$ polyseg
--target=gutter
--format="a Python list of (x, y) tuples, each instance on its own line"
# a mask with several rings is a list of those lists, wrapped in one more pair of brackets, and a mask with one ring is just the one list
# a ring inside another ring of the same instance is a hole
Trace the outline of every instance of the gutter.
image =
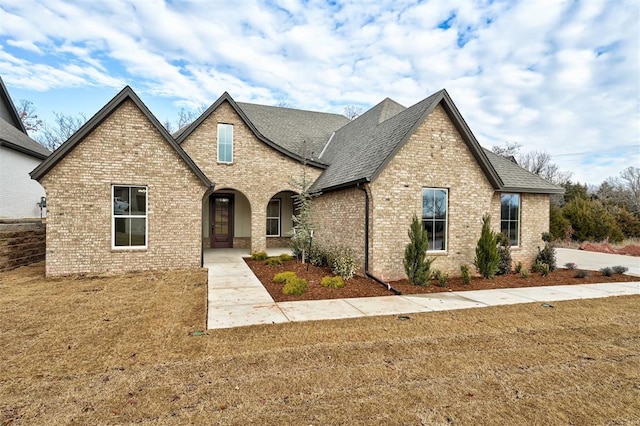
[(365, 196), (365, 253), (364, 251), (365, 259), (365, 275), (370, 278), (377, 282), (388, 290), (391, 291), (397, 295), (401, 295), (401, 292), (379, 278), (375, 276), (369, 272), (369, 221), (370, 223), (369, 214), (369, 197), (366, 189), (362, 187), (360, 183), (355, 186), (364, 192)]

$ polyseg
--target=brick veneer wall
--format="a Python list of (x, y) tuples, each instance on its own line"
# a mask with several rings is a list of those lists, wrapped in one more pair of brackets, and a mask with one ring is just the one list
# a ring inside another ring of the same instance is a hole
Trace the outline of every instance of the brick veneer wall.
[(42, 220), (12, 220), (0, 220), (0, 271), (4, 271), (44, 260), (45, 256), (45, 243), (46, 227)]
[[(432, 254), (437, 258), (433, 267), (458, 276), (460, 264), (473, 264), (476, 243), (480, 235), (482, 215), (490, 211), (494, 229), (499, 229), (499, 195), (495, 195), (492, 187), (446, 113), (439, 105), (420, 126), (379, 175), (371, 184), (372, 198), (373, 242), (370, 254), (370, 269), (372, 273), (390, 279), (405, 278), (403, 263), (404, 248), (409, 241), (407, 231), (414, 213), (420, 220), (422, 211), (422, 191), (423, 187), (445, 188), (449, 189), (448, 222), (448, 248), (446, 254)], [(530, 256), (540, 234), (548, 229), (548, 195), (524, 195), (522, 203), (522, 238), (524, 246), (513, 257), (525, 261)]]
[[(224, 102), (194, 130), (182, 144), (183, 148), (212, 182), (216, 182), (216, 189), (235, 189), (245, 195), (249, 201), (251, 210), (251, 251), (262, 251), (267, 248), (266, 233), (266, 211), (269, 200), (280, 191), (299, 191), (292, 182), (301, 179), (304, 165), (278, 152), (256, 138), (249, 127), (247, 127), (228, 102)], [(226, 164), (217, 162), (217, 123), (233, 124), (233, 164)], [(320, 175), (321, 170), (307, 165), (306, 170), (308, 182), (312, 182)]]
[[(47, 193), (48, 212), (47, 227), (46, 272), (48, 276), (81, 273), (118, 273), (127, 271), (169, 268), (198, 267), (201, 259), (202, 199), (207, 188), (187, 166), (133, 102), (127, 100), (122, 104), (40, 180)], [(111, 248), (112, 216), (112, 187), (114, 185), (145, 185), (148, 189), (148, 217), (147, 250), (115, 250)]]

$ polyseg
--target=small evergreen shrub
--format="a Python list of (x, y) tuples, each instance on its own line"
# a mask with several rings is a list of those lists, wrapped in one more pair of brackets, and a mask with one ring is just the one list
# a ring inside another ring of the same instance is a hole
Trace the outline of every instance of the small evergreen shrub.
[(570, 270), (575, 270), (577, 268), (577, 264), (573, 262), (569, 262), (564, 265), (565, 267), (566, 268)]
[(281, 272), (275, 275), (273, 279), (274, 283), (284, 283), (290, 280), (297, 278), (297, 276), (295, 272), (289, 271), (284, 271), (286, 272)]
[(448, 280), (449, 278), (448, 274), (444, 273), (439, 270), (435, 270), (433, 275), (436, 280), (438, 288), (439, 287), (447, 287)]
[(355, 274), (357, 266), (357, 261), (353, 252), (350, 248), (346, 247), (340, 247), (335, 252), (335, 256), (332, 261), (331, 268), (333, 273), (342, 277), (342, 279), (347, 280), (351, 279)]
[(496, 239), (498, 246), (498, 251), (500, 258), (500, 262), (499, 260), (497, 275), (506, 275), (511, 273), (512, 264), (512, 260), (510, 248), (510, 243), (509, 239), (506, 234), (502, 233), (496, 234)]
[(462, 281), (464, 285), (469, 285), (471, 281), (471, 276), (470, 269), (468, 265), (461, 265), (460, 268)]
[(522, 278), (526, 278), (525, 279), (530, 277), (530, 273), (528, 269), (524, 268), (521, 268), (519, 273)]
[(603, 267), (605, 268), (601, 268), (600, 271), (603, 275), (607, 277), (611, 277), (614, 273), (613, 269), (609, 267)]
[(283, 265), (283, 261), (279, 258), (281, 257), (272, 257), (268, 258), (264, 261), (265, 265), (272, 266), (281, 266)]
[(540, 262), (535, 262), (532, 266), (531, 268), (531, 272), (534, 273), (540, 273), (542, 270), (544, 264)]
[(318, 245), (312, 245), (309, 260), (312, 265), (320, 267), (329, 266), (328, 257), (328, 251), (323, 248), (322, 246)]
[(405, 248), (404, 257), (403, 261), (405, 272), (409, 281), (413, 285), (417, 285), (424, 286), (428, 285), (431, 277), (431, 265), (435, 259), (433, 258), (426, 258), (426, 254), (428, 247), (428, 238), (427, 234), (418, 218), (414, 215), (408, 232), (409, 242)]
[(520, 273), (521, 273), (524, 268), (524, 266), (522, 262), (520, 261), (519, 260), (516, 264), (515, 268), (515, 272), (519, 274)]
[(301, 278), (297, 277), (287, 281), (282, 290), (282, 294), (287, 295), (302, 295), (307, 289), (308, 285), (307, 281)]
[(540, 264), (540, 272), (541, 276), (546, 277), (550, 272), (550, 268), (548, 264), (542, 263), (544, 264)]
[(575, 278), (579, 278), (581, 279), (589, 277), (589, 275), (588, 271), (584, 270), (577, 270), (574, 276)]
[(334, 277), (326, 276), (322, 278), (321, 282), (321, 286), (335, 289), (339, 289), (345, 287), (345, 283), (341, 276), (336, 276)]
[(294, 257), (288, 254), (284, 253), (280, 255), (279, 258), (282, 262), (290, 261), (294, 259)]
[(260, 252), (255, 252), (251, 254), (251, 259), (254, 260), (266, 260), (268, 257), (267, 253), (264, 251), (258, 251)]
[(481, 234), (476, 247), (474, 263), (479, 273), (485, 278), (493, 278), (498, 270), (500, 261), (500, 255), (498, 251), (495, 233), (491, 230), (490, 223), (490, 216), (486, 213), (481, 221), (483, 221)]
[(627, 272), (628, 270), (628, 268), (623, 266), (618, 265), (612, 267), (612, 270), (614, 274), (623, 274)]
[(538, 248), (538, 253), (536, 257), (535, 262), (548, 265), (550, 271), (555, 271), (557, 263), (556, 265), (555, 249), (552, 243), (546, 243), (543, 249)]

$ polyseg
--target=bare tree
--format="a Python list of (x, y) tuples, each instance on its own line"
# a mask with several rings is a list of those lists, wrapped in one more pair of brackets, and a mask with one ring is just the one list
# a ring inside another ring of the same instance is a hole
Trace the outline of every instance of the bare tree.
[(293, 108), (293, 103), (288, 100), (284, 97), (279, 97), (276, 99), (276, 103), (275, 105), (276, 107), (287, 108)]
[(175, 122), (170, 121), (169, 119), (165, 119), (163, 125), (168, 132), (172, 133), (190, 124), (202, 114), (207, 108), (206, 104), (202, 104), (194, 110), (188, 110), (184, 107), (179, 110), (178, 116)]
[(522, 144), (515, 142), (505, 142), (504, 145), (494, 145), (491, 149), (491, 151), (498, 155), (502, 156), (507, 157), (513, 156), (514, 157), (519, 154), (520, 149), (522, 148)]
[(53, 124), (44, 122), (40, 131), (34, 138), (41, 144), (52, 151), (56, 149), (76, 132), (87, 120), (86, 116), (82, 112), (75, 116), (53, 111), (55, 119)]
[(525, 153), (519, 153), (522, 145), (516, 142), (507, 142), (503, 145), (494, 145), (491, 150), (496, 154), (508, 157), (514, 157), (520, 166), (548, 181), (557, 185), (563, 185), (569, 183), (572, 176), (572, 172), (565, 172), (561, 170), (557, 164), (553, 163), (551, 155), (545, 151), (533, 151)]
[(619, 177), (614, 178), (610, 178), (603, 182), (597, 192), (598, 197), (604, 200), (617, 204), (625, 206), (628, 211), (636, 215), (640, 215), (640, 168), (636, 167), (628, 167), (621, 172)]
[(348, 119), (352, 121), (362, 114), (362, 108), (358, 106), (354, 105), (348, 105), (344, 107), (344, 114)]
[(18, 102), (17, 109), (18, 115), (27, 131), (32, 131), (36, 132), (40, 130), (43, 125), (43, 121), (37, 115), (35, 107), (32, 101), (24, 99), (22, 99)]

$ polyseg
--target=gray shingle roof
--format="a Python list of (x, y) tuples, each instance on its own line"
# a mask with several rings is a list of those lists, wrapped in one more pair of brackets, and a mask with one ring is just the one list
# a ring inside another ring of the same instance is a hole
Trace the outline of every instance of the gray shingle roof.
[(43, 146), (32, 139), (24, 133), (0, 117), (0, 145), (22, 152), (36, 158), (41, 159), (47, 158), (50, 154), (50, 151)]
[(261, 105), (241, 102), (237, 102), (238, 105), (261, 134), (287, 150), (297, 154), (302, 157), (317, 159), (322, 151), (331, 134), (349, 122), (348, 118), (343, 115)]
[(523, 168), (506, 158), (496, 154), (487, 149), (483, 148), (485, 154), (489, 161), (500, 177), (503, 182), (503, 186), (499, 189), (502, 191), (525, 192), (542, 193), (564, 193), (564, 189), (547, 181)]

